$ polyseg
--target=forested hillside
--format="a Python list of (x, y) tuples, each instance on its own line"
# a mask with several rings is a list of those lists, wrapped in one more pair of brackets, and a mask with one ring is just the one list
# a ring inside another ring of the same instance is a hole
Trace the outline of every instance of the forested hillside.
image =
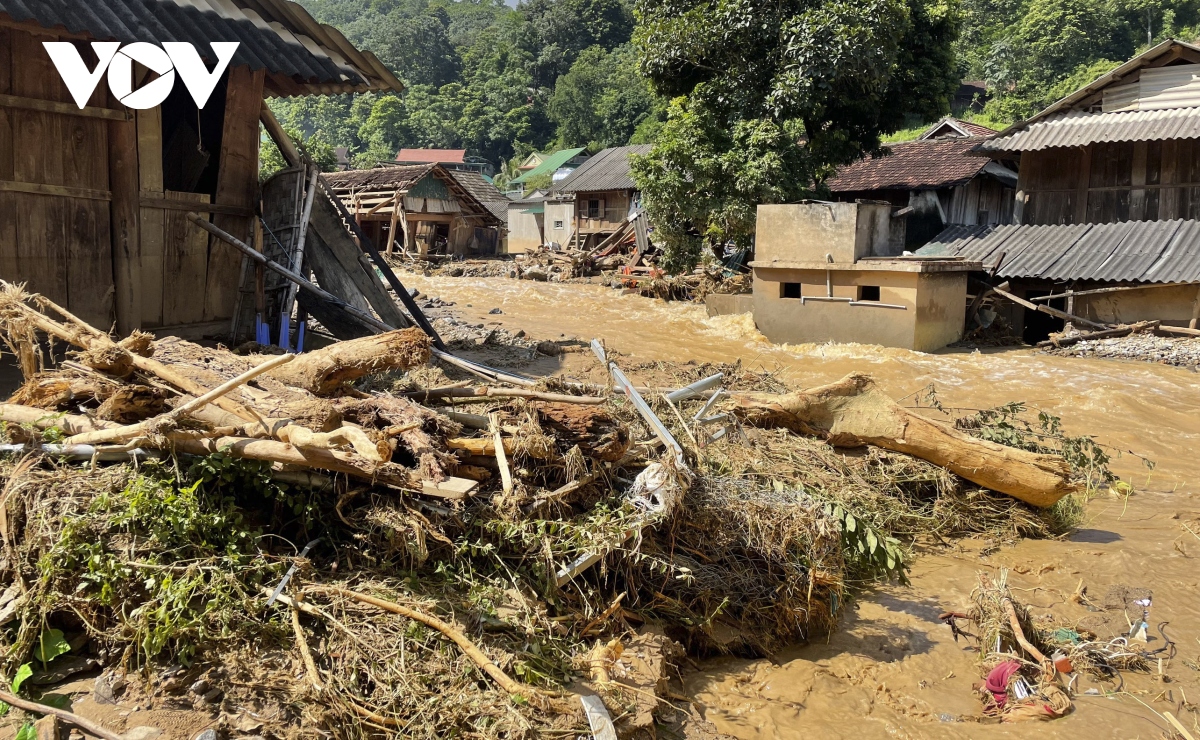
[(302, 133), (316, 155), (334, 146), (348, 146), (358, 167), (393, 158), (400, 147), (462, 148), (499, 166), (515, 156), (561, 144), (599, 148), (625, 144), (633, 137), (649, 138), (662, 109), (639, 74), (636, 55), (630, 43), (635, 21), (630, 6), (621, 0), (530, 0), (515, 11), (498, 0), (302, 0), (318, 20), (338, 26), (352, 42), (372, 51), (409, 86), (405, 95), (320, 97), (278, 102), (275, 108), (285, 126)]
[[(405, 95), (321, 97), (275, 102), (284, 125), (301, 134), (315, 156), (331, 162), (333, 146), (347, 146), (357, 167), (393, 158), (400, 147), (461, 148), (511, 172), (511, 161), (531, 151), (563, 146), (602, 147), (654, 141), (666, 118), (670, 98), (690, 90), (687, 84), (649, 84), (643, 72), (663, 83), (664, 73), (687, 63), (680, 58), (655, 59), (664, 46), (650, 32), (634, 42), (639, 13), (643, 29), (683, 8), (692, 26), (733, 38), (739, 18), (798, 24), (806, 27), (758, 29), (777, 39), (795, 32), (815, 38), (845, 5), (790, 1), (767, 13), (755, 0), (708, 0), (704, 2), (612, 0), (523, 0), (515, 10), (499, 0), (301, 0), (317, 19), (338, 26), (351, 41), (373, 51), (409, 85)], [(909, 18), (893, 28), (931, 18), (929, 53), (882, 60), (863, 55), (862, 67), (884, 62), (904, 69), (876, 69), (874, 73), (943, 91), (939, 77), (987, 80), (994, 96), (981, 117), (996, 126), (1025, 116), (1164, 37), (1195, 39), (1200, 23), (1200, 0), (935, 0), (892, 7)], [(777, 58), (756, 61), (762, 74), (822, 74), (828, 54), (778, 67), (793, 44), (768, 41), (743, 49), (748, 58), (765, 49)], [(946, 108), (921, 104), (900, 120), (893, 115), (880, 122), (883, 132), (920, 126)], [(843, 29), (847, 43), (864, 40), (872, 30), (854, 21)], [(865, 24), (892, 11), (880, 1), (855, 4), (872, 13)], [(705, 53), (674, 36), (665, 43), (682, 43), (670, 53)], [(941, 52), (946, 33), (954, 37), (949, 55)]]

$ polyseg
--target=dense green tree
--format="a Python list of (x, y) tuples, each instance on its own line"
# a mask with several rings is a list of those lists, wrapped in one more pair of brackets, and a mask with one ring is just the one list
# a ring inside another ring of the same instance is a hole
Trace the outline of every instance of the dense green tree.
[(458, 51), (450, 40), (447, 30), (450, 20), (446, 11), (431, 11), (412, 17), (405, 17), (398, 14), (382, 15), (370, 14), (348, 27), (348, 31), (356, 36), (364, 47), (369, 49), (390, 69), (394, 70), (406, 84), (439, 86), (458, 80), (461, 64)]
[(840, 0), (780, 0), (768, 7), (752, 0), (638, 0), (639, 27), (635, 35), (643, 71), (660, 94), (675, 96), (652, 153), (633, 159), (634, 176), (643, 193), (643, 202), (666, 244), (667, 262), (675, 270), (694, 265), (705, 244), (720, 251), (727, 243), (748, 247), (753, 237), (754, 211), (759, 203), (784, 202), (806, 196), (836, 166), (880, 148), (880, 136), (903, 127), (907, 115), (934, 117), (948, 110), (948, 99), (958, 83), (951, 47), (959, 21), (955, 0), (866, 0), (851, 5)]
[(558, 79), (547, 109), (551, 120), (556, 124), (559, 143), (563, 147), (587, 145), (596, 150), (608, 147), (626, 145), (643, 120), (656, 114), (657, 99), (646, 81), (638, 72), (636, 49), (627, 44), (608, 52), (598, 45), (585, 50), (572, 66), (569, 72)]
[(634, 28), (634, 18), (624, 0), (525, 0), (519, 8), (529, 25), (524, 37), (527, 49), (534, 57), (533, 74), (535, 84), (541, 87), (552, 87), (559, 76), (566, 74), (583, 51), (596, 45), (608, 51), (628, 42)]

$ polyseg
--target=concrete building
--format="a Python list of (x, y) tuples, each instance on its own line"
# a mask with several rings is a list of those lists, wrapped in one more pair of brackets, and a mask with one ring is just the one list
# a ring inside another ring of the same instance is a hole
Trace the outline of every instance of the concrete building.
[(968, 273), (981, 265), (958, 258), (896, 257), (890, 240), (891, 205), (880, 202), (840, 203), (809, 202), (798, 204), (759, 206), (754, 270), (753, 311), (756, 324), (766, 337), (776, 343), (859, 342), (924, 351), (937, 350), (961, 338), (965, 316)]
[[(1033, 116), (975, 144), (973, 153), (995, 160), (1020, 160), (1011, 225), (951, 227), (918, 252), (927, 255), (956, 255), (979, 261), (1010, 285), (1011, 292), (1026, 299), (1047, 300), (1050, 306), (1095, 323), (1159, 320), (1168, 325), (1195, 328), (1200, 309), (1200, 47), (1168, 39)], [(1010, 323), (1031, 343), (1063, 328), (1063, 319), (1005, 303)]]
[(547, 239), (567, 246), (567, 241), (557, 238), (565, 233), (574, 247), (589, 249), (617, 231), (633, 212), (639, 201), (639, 194), (630, 174), (628, 157), (632, 154), (645, 155), (651, 150), (652, 145), (640, 145), (605, 149), (587, 160), (552, 188), (551, 195), (559, 201), (573, 200), (570, 229), (566, 227), (565, 219), (558, 219), (558, 208), (553, 219), (547, 211), (547, 224), (564, 222), (563, 227), (553, 227), (553, 238), (548, 232)]
[(1017, 175), (1014, 165), (1003, 160), (994, 162), (971, 155), (972, 148), (995, 130), (957, 119), (947, 117), (926, 130), (918, 140), (888, 145), (886, 156), (869, 157), (842, 168), (826, 184), (835, 200), (847, 202), (863, 199), (886, 201), (893, 205), (895, 214), (907, 217), (893, 224), (892, 235), (894, 248), (913, 250), (925, 244), (949, 225), (991, 225), (1011, 222)]

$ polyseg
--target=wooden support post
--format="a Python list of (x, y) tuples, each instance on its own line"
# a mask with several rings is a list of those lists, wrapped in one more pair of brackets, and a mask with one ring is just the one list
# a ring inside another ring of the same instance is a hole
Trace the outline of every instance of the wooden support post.
[(398, 223), (398, 216), (401, 210), (399, 204), (402, 196), (398, 193), (393, 200), (393, 212), (391, 216), (389, 227), (389, 234), (385, 250), (385, 254), (389, 256), (393, 254), (397, 227)]
[(1087, 223), (1087, 214), (1093, 145), (1083, 147), (1075, 195), (1074, 224), (1082, 224)]
[(136, 119), (108, 121), (109, 174), (112, 197), (110, 205), (111, 221), (111, 232), (117, 330), (123, 337), (142, 326), (142, 288), (139, 195), (138, 133)]
[(1193, 330), (1197, 329), (1197, 324), (1200, 319), (1200, 291), (1199, 289), (1195, 300), (1194, 300), (1192, 316), (1189, 322), (1188, 328)]

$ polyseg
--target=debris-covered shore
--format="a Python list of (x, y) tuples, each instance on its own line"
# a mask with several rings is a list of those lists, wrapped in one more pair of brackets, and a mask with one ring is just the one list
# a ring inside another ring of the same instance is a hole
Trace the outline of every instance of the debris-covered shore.
[[(1086, 438), (1064, 437), (1053, 418), (1027, 421), (1018, 404), (936, 424), (884, 397), (864, 375), (803, 391), (737, 365), (636, 365), (600, 348), (606, 382), (583, 384), (562, 378), (481, 380), (449, 357), (430, 361), (429, 339), (415, 329), (388, 332), (300, 355), (241, 355), (176, 339), (112, 338), (41, 299), (7, 285), (0, 310), (4, 339), (27, 373), (26, 383), (0, 411), (10, 446), (3, 464), (5, 540), (0, 614), (7, 646), (5, 676), (34, 675), (20, 693), (44, 699), (75, 663), (96, 670), (140, 706), (189, 705), (222, 733), (288, 737), (319, 729), (342, 738), (388, 732), (428, 738), (451, 732), (500, 737), (589, 732), (579, 693), (600, 695), (621, 736), (712, 736), (678, 688), (678, 669), (688, 655), (763, 655), (832, 630), (852, 590), (878, 580), (903, 579), (913, 543), (980, 534), (1001, 539), (1057, 536), (1078, 523), (1088, 493), (1112, 485), (1104, 451)], [(973, 481), (993, 454), (1002, 458), (990, 490)], [(659, 383), (614, 394), (624, 371)], [(66, 360), (53, 365), (43, 341), (69, 345)], [(937, 449), (976, 455), (971, 468)], [(114, 731), (136, 727), (132, 714)], [(668, 400), (664, 390), (693, 388)]]

